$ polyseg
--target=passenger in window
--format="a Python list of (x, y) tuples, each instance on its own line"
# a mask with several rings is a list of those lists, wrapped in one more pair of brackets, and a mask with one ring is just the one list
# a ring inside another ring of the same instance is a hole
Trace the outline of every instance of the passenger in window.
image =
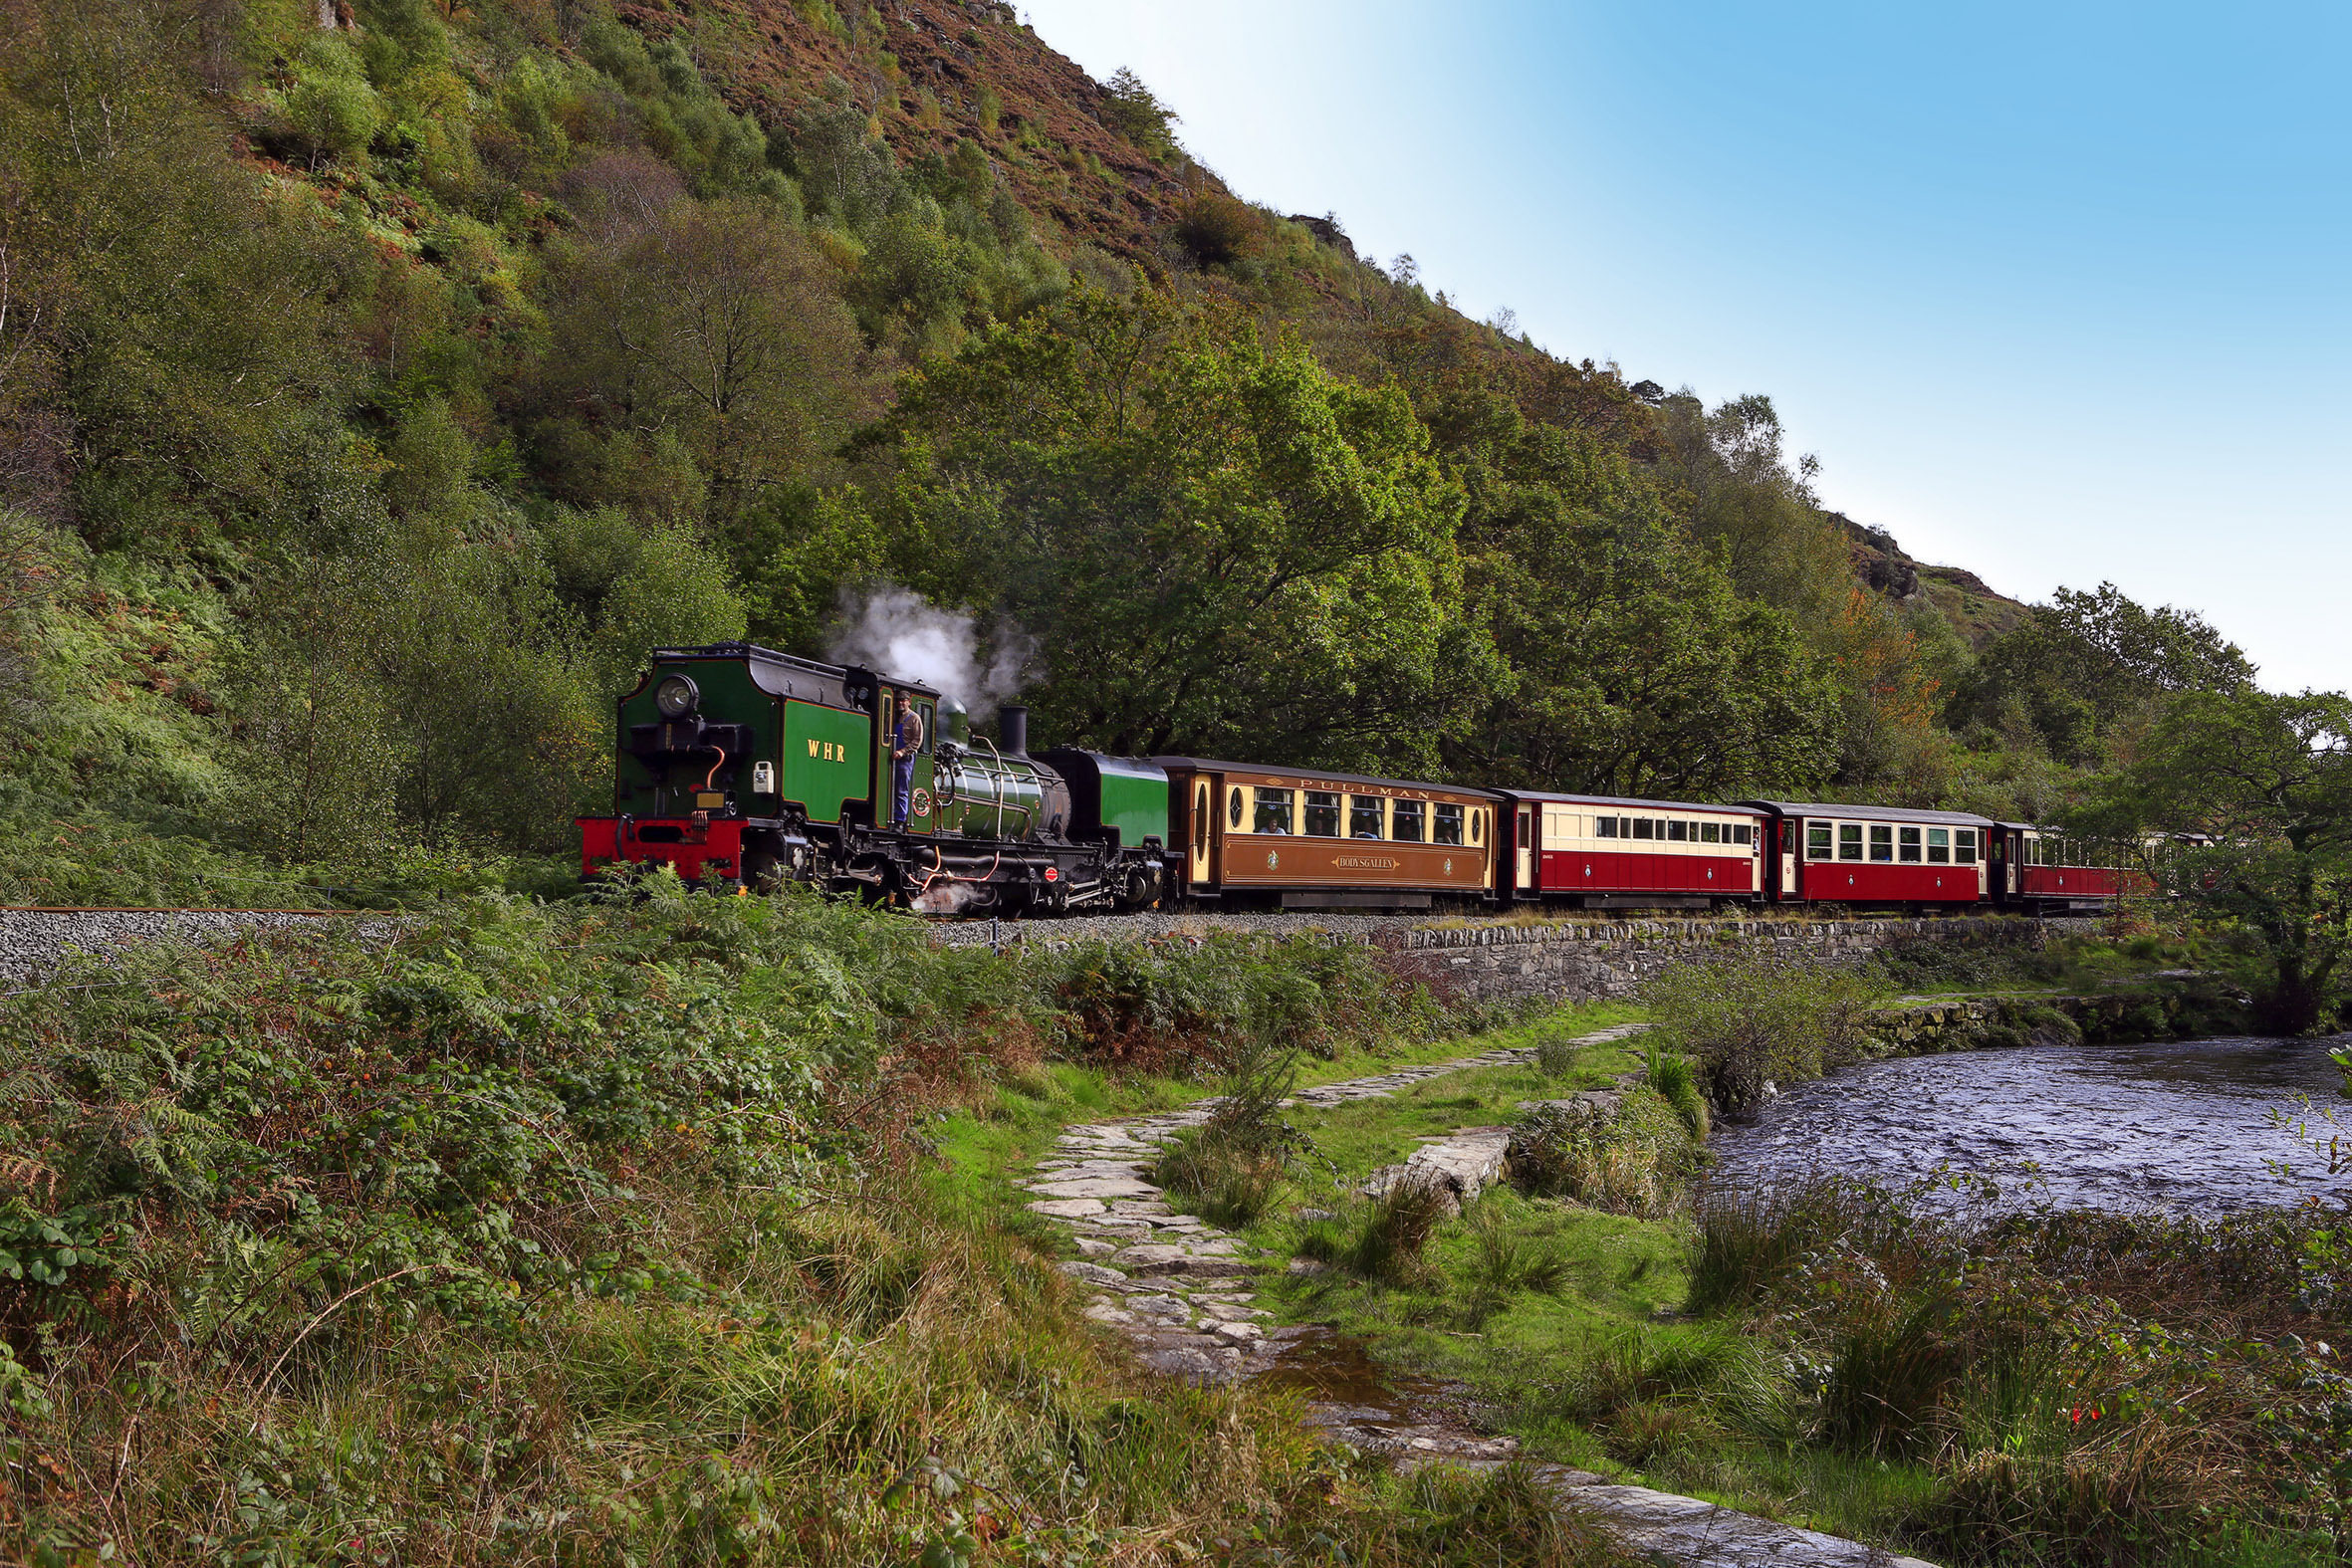
[(1423, 840), (1424, 803), (1420, 801), (1399, 799), (1394, 802), (1392, 810), (1391, 835), (1395, 841), (1419, 843)]
[(1278, 789), (1260, 786), (1255, 789), (1256, 808), (1253, 829), (1257, 834), (1288, 835), (1293, 832), (1293, 792), (1287, 789)]
[(1349, 837), (1357, 839), (1378, 840), (1384, 838), (1383, 803), (1379, 797), (1350, 796)]
[(1340, 819), (1339, 796), (1336, 792), (1310, 790), (1305, 792), (1305, 833), (1310, 836), (1329, 837), (1340, 837)]
[(1439, 844), (1459, 846), (1463, 841), (1463, 809), (1459, 804), (1437, 803), (1433, 810), (1433, 841)]

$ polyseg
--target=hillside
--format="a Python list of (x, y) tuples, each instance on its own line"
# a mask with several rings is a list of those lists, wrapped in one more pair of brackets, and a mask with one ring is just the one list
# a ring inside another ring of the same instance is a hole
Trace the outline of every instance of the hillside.
[(1169, 111), (1132, 75), (1097, 84), (997, 5), (768, 3), (545, 9), (505, 0), (444, 12), (423, 0), (78, 6), (4, 0), (0, 126), (17, 153), (0, 188), (0, 548), (13, 567), (0, 615), (0, 802), (25, 825), (0, 876), (23, 899), (175, 898), (518, 878), (602, 797), (607, 704), (650, 644), (746, 636), (821, 656), (883, 584), (915, 592), (989, 649), (1054, 739), (1636, 793), (1833, 792), (2041, 812), (2161, 682), (2093, 620), (2146, 612), (2107, 597), (2053, 629), (2104, 693), (2081, 712), (2006, 650), (2037, 627), (2027, 609), (1827, 510), (1762, 394), (1706, 406), (1671, 377), (1545, 354), (1506, 321), (1473, 323), (1403, 257), (1384, 269), (1357, 257), (1339, 221), (1256, 208), (1185, 153)]

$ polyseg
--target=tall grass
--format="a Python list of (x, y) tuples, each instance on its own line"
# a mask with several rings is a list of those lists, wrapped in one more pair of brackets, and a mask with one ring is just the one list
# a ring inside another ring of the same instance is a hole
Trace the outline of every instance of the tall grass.
[(2037, 1563), (2099, 1564), (2195, 1560), (2224, 1540), (2341, 1533), (2352, 1496), (2352, 1387), (2332, 1348), (2352, 1324), (2352, 1302), (2315, 1263), (2337, 1255), (2330, 1216), (2262, 1213), (2220, 1222), (2053, 1212), (1922, 1220), (1900, 1195), (1835, 1181), (1765, 1195), (1701, 1194), (1690, 1255), (1690, 1308), (1770, 1327), (1788, 1357), (1783, 1385), (1796, 1396), (1803, 1440), (1864, 1456), (1911, 1457), (1940, 1478), (1908, 1526), (1931, 1549)]
[(44, 990), (0, 1007), (0, 1558), (8, 1561), (882, 1563), (959, 1560), (1179, 1561), (1244, 1531), (1273, 1550), (1387, 1564), (1473, 1560), (1481, 1520), (1514, 1530), (1511, 1561), (1600, 1561), (1606, 1549), (1527, 1511), (1519, 1483), (1410, 1484), (1318, 1446), (1283, 1396), (1169, 1386), (1103, 1351), (1052, 1261), (891, 1171), (923, 1156), (924, 1109), (965, 1079), (1024, 1069), (987, 1054), (997, 1032), (1032, 1052), (1087, 1038), (1058, 1021), (1064, 968), (937, 951), (911, 923), (811, 900), (709, 900), (653, 891), (642, 903), (544, 908), (493, 897), (447, 907), (382, 934), (265, 933), (233, 945), (133, 952), (94, 990)]

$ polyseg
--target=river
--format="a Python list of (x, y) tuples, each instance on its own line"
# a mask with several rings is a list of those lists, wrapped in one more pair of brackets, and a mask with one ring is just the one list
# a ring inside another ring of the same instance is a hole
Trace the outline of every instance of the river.
[[(2337, 1095), (2342, 1076), (2328, 1055), (2348, 1037), (2329, 1039), (2225, 1038), (2126, 1045), (2020, 1047), (1871, 1062), (1792, 1088), (1766, 1104), (1753, 1125), (1722, 1127), (1712, 1141), (1721, 1180), (1751, 1188), (1834, 1174), (1900, 1189), (1944, 1169), (1993, 1179), (2007, 1202), (2127, 1212), (2161, 1208), (2208, 1215), (2298, 1202), (2310, 1195), (2352, 1196), (2352, 1174), (2329, 1178), (2325, 1161), (2272, 1122), (2276, 1110), (2320, 1128), (2316, 1110), (2334, 1109), (2352, 1145), (2352, 1102)], [(2270, 1162), (2291, 1160), (2294, 1171), (2282, 1177)]]

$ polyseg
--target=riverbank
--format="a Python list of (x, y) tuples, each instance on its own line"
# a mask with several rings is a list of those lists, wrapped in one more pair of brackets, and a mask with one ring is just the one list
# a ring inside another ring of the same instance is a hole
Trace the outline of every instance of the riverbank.
[[(2024, 1217), (1963, 1202), (1939, 1220), (1894, 1196), (1831, 1183), (1784, 1186), (1777, 1200), (1724, 1189), (1687, 1201), (1698, 1146), (1666, 1100), (1643, 1089), (1592, 1092), (1625, 1072), (1620, 1046), (1483, 1067), (1317, 1115), (1295, 1189), (1240, 1233), (1249, 1246), (1304, 1260), (1258, 1282), (1276, 1323), (1318, 1325), (1395, 1377), (1455, 1387), (1528, 1456), (1950, 1561), (2328, 1563), (2352, 1477), (2342, 1472), (2352, 1394), (2337, 1353), (2352, 1319), (2344, 1231), (2277, 1209), (2222, 1221), (2058, 1212)], [(1365, 1184), (1420, 1149), (1479, 1127), (1514, 1127), (1515, 1180), (1492, 1188), (1458, 1219), (1427, 1224), (1405, 1255), (1365, 1244), (1395, 1215)], [(1940, 1195), (1968, 1197), (1969, 1182), (1939, 1180)], [(1565, 1127), (1544, 1101), (1577, 1108)]]

